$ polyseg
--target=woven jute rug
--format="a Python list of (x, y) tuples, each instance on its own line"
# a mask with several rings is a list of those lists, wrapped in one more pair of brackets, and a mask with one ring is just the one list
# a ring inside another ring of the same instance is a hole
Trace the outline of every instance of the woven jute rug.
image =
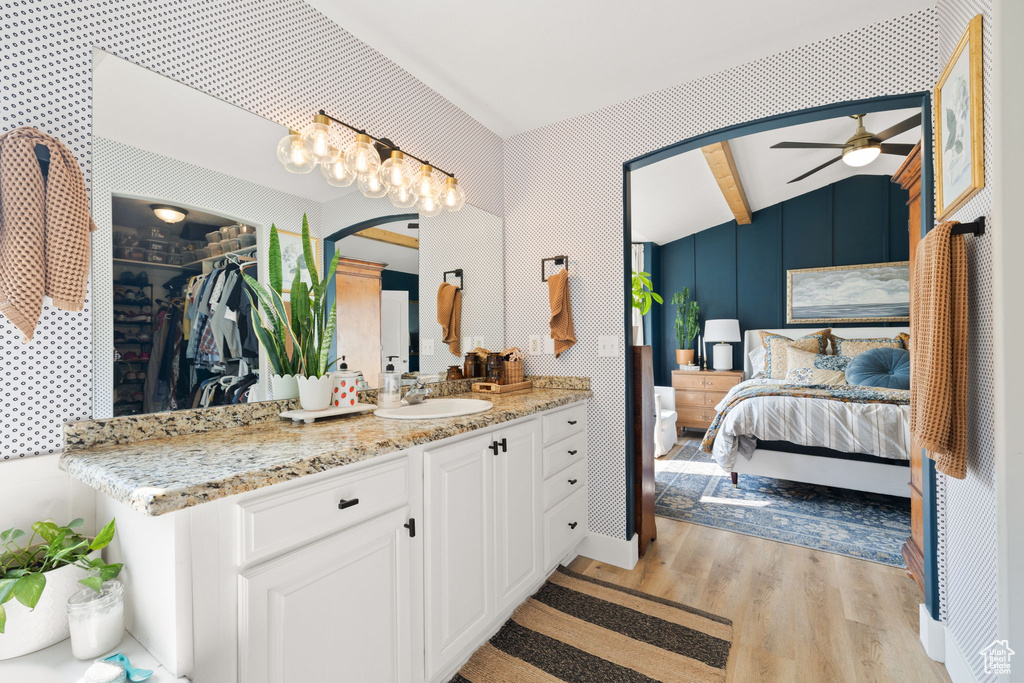
[(518, 608), (495, 636), (474, 654), (452, 681), (460, 683), (525, 683), (558, 681), (592, 683), (724, 681), (733, 628), (728, 619), (641, 592), (623, 588), (559, 567), (539, 591)]

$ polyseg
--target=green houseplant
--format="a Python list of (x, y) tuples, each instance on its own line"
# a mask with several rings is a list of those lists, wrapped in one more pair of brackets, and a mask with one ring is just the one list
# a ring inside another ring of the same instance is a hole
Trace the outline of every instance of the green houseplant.
[[(0, 660), (22, 655), (47, 647), (68, 637), (69, 631), (66, 608), (68, 598), (83, 586), (99, 592), (105, 581), (118, 577), (122, 568), (121, 563), (107, 564), (98, 553), (111, 542), (115, 533), (115, 520), (111, 520), (94, 538), (89, 538), (76, 531), (85, 523), (79, 518), (62, 527), (50, 520), (34, 522), (31, 535), (16, 527), (0, 532), (0, 647)], [(9, 633), (7, 627), (8, 615), (12, 626)]]
[(269, 288), (250, 276), (243, 274), (246, 282), (256, 295), (260, 306), (250, 300), (259, 315), (253, 319), (254, 330), (276, 375), (295, 375), (300, 401), (305, 410), (323, 410), (329, 405), (331, 381), (328, 372), (333, 360), (329, 359), (336, 326), (336, 309), (330, 305), (326, 295), (328, 285), (335, 273), (339, 256), (337, 251), (323, 279), (319, 277), (310, 238), (308, 218), (304, 213), (302, 225), (303, 255), (299, 258), (304, 262), (311, 281), (309, 285), (301, 279), (302, 268), (297, 268), (287, 305), (283, 297), (283, 273), (279, 238), (276, 225), (272, 225), (268, 252), (269, 264)]
[[(653, 285), (650, 279), (650, 273), (644, 272), (639, 272), (634, 270), (632, 273), (632, 305), (634, 309), (638, 311), (640, 316), (646, 315), (650, 310), (654, 302), (661, 304), (663, 301), (662, 297), (653, 291)], [(639, 326), (634, 324), (633, 328), (634, 344), (637, 342), (639, 335)]]
[(684, 287), (682, 292), (674, 293), (671, 303), (678, 307), (674, 324), (678, 343), (678, 348), (676, 352), (677, 361), (678, 365), (693, 365), (694, 359), (693, 341), (699, 334), (699, 316), (700, 308), (696, 300), (690, 298), (689, 288)]

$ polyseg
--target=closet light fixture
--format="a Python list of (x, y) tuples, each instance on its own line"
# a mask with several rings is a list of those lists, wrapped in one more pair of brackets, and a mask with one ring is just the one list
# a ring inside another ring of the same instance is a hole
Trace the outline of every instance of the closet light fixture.
[[(345, 187), (357, 182), (361, 193), (370, 198), (388, 197), (392, 204), (400, 209), (414, 207), (425, 216), (433, 216), (444, 210), (459, 211), (466, 202), (465, 192), (454, 175), (400, 149), (388, 139), (373, 136), (319, 110), (313, 121), (302, 133), (292, 130), (278, 143), (277, 155), (280, 162), (289, 172), (308, 173), (319, 164), (325, 181), (334, 186)], [(345, 146), (332, 124), (336, 124), (356, 134)], [(444, 184), (439, 181), (437, 174), (447, 177)], [(419, 173), (415, 169), (414, 162), (420, 164)]]
[(183, 221), (189, 212), (183, 209), (166, 205), (150, 205), (150, 207), (158, 218), (164, 222), (173, 224)]

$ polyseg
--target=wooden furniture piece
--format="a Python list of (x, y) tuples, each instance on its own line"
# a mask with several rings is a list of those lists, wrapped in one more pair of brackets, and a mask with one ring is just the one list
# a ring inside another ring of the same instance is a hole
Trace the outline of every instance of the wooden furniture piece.
[(743, 372), (738, 370), (722, 371), (707, 370), (693, 371), (673, 370), (672, 375), (672, 385), (676, 393), (677, 428), (682, 429), (691, 428), (705, 430), (710, 426), (716, 414), (715, 407), (731, 388), (743, 380)]
[(336, 272), (337, 332), (339, 343), (339, 354), (344, 356), (348, 367), (355, 371), (362, 371), (367, 382), (374, 388), (382, 368), (381, 347), (381, 273), (386, 264), (345, 257), (340, 257)]
[[(907, 565), (907, 573), (924, 593), (923, 520), (922, 470), (922, 448), (912, 440), (910, 445), (911, 533), (902, 547), (902, 554)], [(913, 278), (916, 248), (921, 238), (921, 208), (920, 204), (921, 184), (921, 167), (922, 159), (920, 141), (914, 148), (901, 166), (892, 177), (892, 181), (897, 183), (909, 193), (907, 205), (909, 209), (909, 219), (908, 224), (910, 251), (911, 292), (913, 292)], [(913, 352), (913, 341), (915, 337), (915, 330), (911, 327), (910, 333), (911, 373), (914, 367)], [(914, 306), (913, 296), (910, 303)]]
[(643, 557), (648, 543), (654, 541), (657, 536), (655, 520), (655, 484), (654, 461), (655, 454), (654, 435), (657, 406), (654, 388), (652, 346), (633, 346), (633, 389), (634, 393), (633, 412), (635, 513), (636, 532), (639, 540), (639, 555)]

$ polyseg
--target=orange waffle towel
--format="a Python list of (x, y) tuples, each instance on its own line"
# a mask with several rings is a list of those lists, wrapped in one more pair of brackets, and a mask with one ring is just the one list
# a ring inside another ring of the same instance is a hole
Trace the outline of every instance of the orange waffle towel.
[(570, 294), (568, 280), (568, 269), (563, 269), (548, 278), (551, 315), (550, 325), (551, 331), (551, 337), (555, 342), (555, 354), (556, 358), (575, 344), (576, 340), (572, 316)]
[(916, 251), (912, 292), (911, 325), (914, 346), (911, 379), (911, 434), (935, 462), (939, 471), (958, 479), (965, 479), (967, 466), (967, 326), (968, 296), (966, 251), (963, 235), (950, 235), (955, 222), (945, 222), (936, 227), (921, 240)]
[[(96, 229), (90, 215), (88, 198), (81, 169), (71, 152), (58, 140), (33, 128), (19, 128), (0, 135), (0, 312), (22, 332), (25, 342), (31, 340), (41, 314), (44, 295), (52, 297), (55, 307), (69, 311), (81, 311), (85, 301), (90, 263), (90, 232)], [(50, 152), (48, 179), (44, 181), (35, 149), (37, 144), (46, 146)]]
[(448, 344), (450, 352), (457, 356), (461, 356), (460, 342), (461, 296), (461, 290), (455, 286), (448, 283), (442, 283), (438, 289), (437, 300), (437, 319), (443, 330), (443, 342)]

